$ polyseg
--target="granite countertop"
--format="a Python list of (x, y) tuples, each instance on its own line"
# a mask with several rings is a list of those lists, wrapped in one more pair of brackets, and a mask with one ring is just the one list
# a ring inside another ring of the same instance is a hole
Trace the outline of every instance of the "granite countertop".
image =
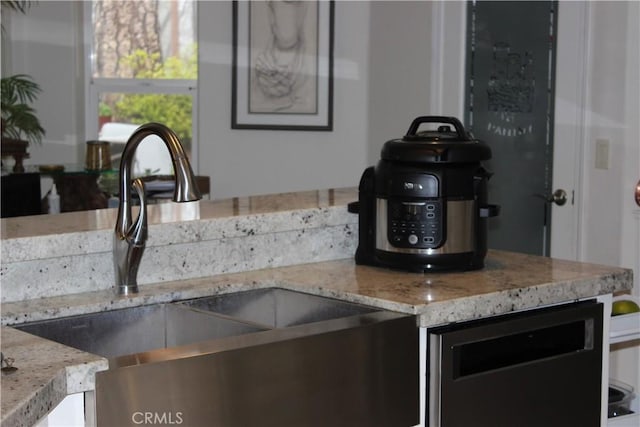
[(4, 356), (14, 359), (13, 366), (18, 369), (11, 373), (1, 373), (1, 426), (31, 426), (58, 405), (67, 395), (93, 390), (94, 384), (95, 372), (109, 368), (107, 360), (101, 357), (87, 353), (7, 327), (2, 327), (0, 337)]
[(7, 325), (163, 302), (167, 302), (259, 288), (280, 287), (372, 306), (403, 313), (418, 315), (418, 326), (425, 327), (489, 316), (561, 302), (627, 290), (632, 287), (632, 270), (600, 265), (574, 262), (510, 252), (489, 250), (485, 268), (477, 271), (432, 273), (410, 273), (374, 267), (356, 265), (352, 259), (303, 264), (140, 286), (139, 294), (131, 296), (116, 296), (113, 289), (20, 301), (3, 303), (0, 320), (2, 325)]
[[(341, 188), (266, 195), (259, 195), (216, 200), (205, 200), (183, 203), (161, 203), (148, 205), (148, 222), (151, 227), (163, 224), (180, 224), (186, 221), (199, 221), (235, 217), (244, 217), (279, 212), (287, 212), (330, 207), (334, 206), (345, 207), (347, 203), (357, 200), (358, 194), (356, 188)], [(20, 239), (33, 238), (42, 243), (52, 236), (59, 236), (63, 234), (77, 234), (107, 230), (112, 231), (115, 225), (117, 209), (98, 209), (85, 211), (70, 212), (53, 216), (44, 216), (40, 215), (6, 218), (0, 220), (0, 232), (3, 243), (15, 244)], [(49, 219), (43, 222), (43, 218)]]
[(1, 427), (32, 425), (67, 394), (93, 390), (95, 371), (108, 368), (107, 360), (17, 331), (9, 326), (26, 322), (259, 288), (280, 287), (415, 315), (419, 326), (426, 327), (472, 319), (628, 290), (632, 287), (632, 270), (498, 251), (489, 251), (484, 269), (478, 271), (418, 274), (354, 265), (353, 256), (357, 242), (357, 216), (347, 213), (345, 204), (358, 198), (355, 188), (209, 202), (182, 207), (172, 204), (153, 207), (149, 243), (139, 275), (140, 294), (125, 297), (114, 295), (110, 247), (114, 210), (57, 215), (42, 221), (32, 217), (2, 222), (2, 263), (1, 348), (4, 355), (15, 359), (16, 373), (2, 375)]
[[(280, 287), (378, 307), (394, 311), (416, 315), (421, 327), (466, 320), (631, 289), (632, 275), (630, 270), (490, 250), (485, 269), (471, 272), (427, 274), (406, 273), (365, 266), (358, 266), (350, 259), (306, 264), (143, 286), (139, 294), (132, 297), (118, 297), (110, 290), (8, 303), (2, 305), (2, 324), (7, 325), (28, 321), (156, 303), (266, 287)], [(14, 358), (19, 371), (2, 377), (2, 426), (30, 425), (52, 408), (67, 394), (92, 390), (94, 371), (106, 369), (108, 361), (18, 331), (8, 326), (2, 326), (2, 352)]]

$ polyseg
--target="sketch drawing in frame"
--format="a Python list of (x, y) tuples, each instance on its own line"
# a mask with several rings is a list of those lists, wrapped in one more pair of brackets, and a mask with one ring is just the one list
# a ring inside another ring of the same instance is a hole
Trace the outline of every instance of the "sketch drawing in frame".
[(233, 24), (232, 129), (314, 130), (331, 131), (333, 126), (333, 58), (334, 0), (302, 1), (251, 1), (242, 0), (233, 2)]

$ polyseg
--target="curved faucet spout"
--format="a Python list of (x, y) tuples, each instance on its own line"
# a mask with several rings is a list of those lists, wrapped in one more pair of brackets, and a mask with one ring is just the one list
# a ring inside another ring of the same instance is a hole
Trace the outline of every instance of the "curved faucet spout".
[(120, 200), (115, 228), (114, 243), (113, 250), (117, 292), (124, 295), (138, 292), (137, 283), (137, 271), (147, 238), (146, 223), (146, 199), (143, 182), (138, 179), (132, 184), (140, 199), (140, 213), (134, 225), (131, 220), (131, 206), (132, 170), (133, 160), (136, 149), (142, 140), (148, 136), (156, 135), (164, 142), (169, 151), (172, 161), (176, 180), (173, 201), (182, 202), (200, 200), (201, 196), (190, 164), (178, 137), (173, 131), (164, 125), (157, 123), (148, 123), (137, 128), (126, 143), (121, 157), (119, 179), (119, 196)]

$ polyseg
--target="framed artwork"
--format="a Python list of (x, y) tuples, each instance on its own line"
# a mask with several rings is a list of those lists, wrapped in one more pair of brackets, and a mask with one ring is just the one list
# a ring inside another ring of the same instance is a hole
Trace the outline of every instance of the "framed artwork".
[(232, 129), (304, 130), (331, 131), (333, 126), (333, 54), (334, 0), (300, 1), (256, 1), (240, 0), (233, 3)]

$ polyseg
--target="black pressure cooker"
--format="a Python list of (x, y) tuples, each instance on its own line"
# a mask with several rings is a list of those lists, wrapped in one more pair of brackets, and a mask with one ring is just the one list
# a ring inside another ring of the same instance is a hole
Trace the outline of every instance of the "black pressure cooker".
[[(455, 117), (422, 116), (415, 119), (404, 137), (387, 141), (381, 151), (381, 158), (375, 167), (369, 167), (363, 173), (359, 187), (359, 201), (349, 204), (349, 211), (359, 215), (359, 239), (355, 263), (413, 271), (470, 270), (483, 268), (487, 249), (487, 217), (498, 216), (499, 206), (487, 204), (487, 182), (491, 175), (480, 163), (491, 158), (491, 149), (481, 141), (473, 139)], [(418, 132), (418, 128), (425, 123), (439, 124), (438, 128)]]

